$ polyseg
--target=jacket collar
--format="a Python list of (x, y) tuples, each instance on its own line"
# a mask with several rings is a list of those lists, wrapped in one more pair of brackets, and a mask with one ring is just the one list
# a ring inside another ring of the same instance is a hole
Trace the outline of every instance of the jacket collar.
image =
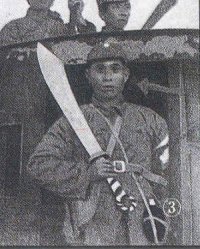
[(111, 102), (113, 103), (108, 103), (97, 100), (94, 96), (92, 99), (92, 105), (101, 111), (101, 113), (107, 117), (111, 117), (117, 115), (123, 116), (122, 115), (124, 111), (125, 105), (124, 105), (125, 103), (123, 98), (118, 101), (117, 103)]
[(30, 7), (27, 12), (26, 16), (32, 18), (30, 19), (35, 19), (36, 21), (39, 20), (46, 20), (47, 17), (49, 17), (53, 19), (59, 19), (60, 17), (60, 15), (56, 12), (52, 11), (49, 9), (46, 10), (42, 9), (38, 9), (31, 7)]

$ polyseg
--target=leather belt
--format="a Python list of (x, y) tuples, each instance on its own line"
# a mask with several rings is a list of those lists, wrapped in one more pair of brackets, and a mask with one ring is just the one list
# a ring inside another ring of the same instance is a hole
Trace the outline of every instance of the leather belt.
[[(123, 161), (114, 161), (115, 171), (121, 173), (119, 172), (123, 173), (127, 172), (128, 173), (136, 173), (148, 180), (155, 183), (160, 184), (164, 186), (167, 186), (168, 182), (166, 179), (159, 175), (153, 173), (148, 170), (144, 167), (139, 164), (132, 164), (130, 163), (125, 165), (125, 162)], [(121, 163), (121, 168), (122, 170), (117, 169), (120, 165)]]

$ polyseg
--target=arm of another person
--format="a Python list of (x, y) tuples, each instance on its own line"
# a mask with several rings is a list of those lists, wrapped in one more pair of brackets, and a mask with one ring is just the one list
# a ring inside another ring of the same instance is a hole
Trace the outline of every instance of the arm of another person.
[(19, 42), (21, 42), (21, 40), (20, 36), (21, 32), (17, 22), (18, 21), (14, 20), (4, 26), (0, 32), (0, 44), (3, 45), (7, 45)]

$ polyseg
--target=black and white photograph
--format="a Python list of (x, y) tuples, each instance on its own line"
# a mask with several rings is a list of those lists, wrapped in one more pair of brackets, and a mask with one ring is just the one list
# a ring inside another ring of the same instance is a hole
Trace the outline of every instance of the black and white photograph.
[(0, 0), (0, 247), (10, 246), (41, 247), (90, 247), (105, 246), (122, 248), (128, 246), (134, 247), (167, 246), (200, 246), (200, 85), (199, 62), (199, 0)]

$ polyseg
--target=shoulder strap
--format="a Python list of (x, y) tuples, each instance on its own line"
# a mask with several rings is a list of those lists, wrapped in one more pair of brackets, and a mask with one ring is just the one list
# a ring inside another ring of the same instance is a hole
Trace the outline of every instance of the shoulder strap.
[(122, 118), (121, 116), (117, 116), (115, 123), (113, 127), (111, 136), (109, 142), (107, 146), (107, 154), (111, 157), (113, 153), (113, 151), (115, 147), (117, 140), (116, 142), (116, 137), (119, 137), (120, 132), (122, 124)]
[(105, 117), (101, 111), (92, 105), (95, 109), (98, 114), (103, 118), (109, 127), (109, 128), (111, 131), (111, 136), (109, 142), (107, 146), (107, 150), (106, 151), (109, 156), (112, 156), (113, 151), (115, 147), (117, 140), (117, 139), (119, 136), (121, 128), (123, 121), (122, 117), (119, 114), (117, 117), (115, 121), (114, 127), (111, 123), (108, 118)]

